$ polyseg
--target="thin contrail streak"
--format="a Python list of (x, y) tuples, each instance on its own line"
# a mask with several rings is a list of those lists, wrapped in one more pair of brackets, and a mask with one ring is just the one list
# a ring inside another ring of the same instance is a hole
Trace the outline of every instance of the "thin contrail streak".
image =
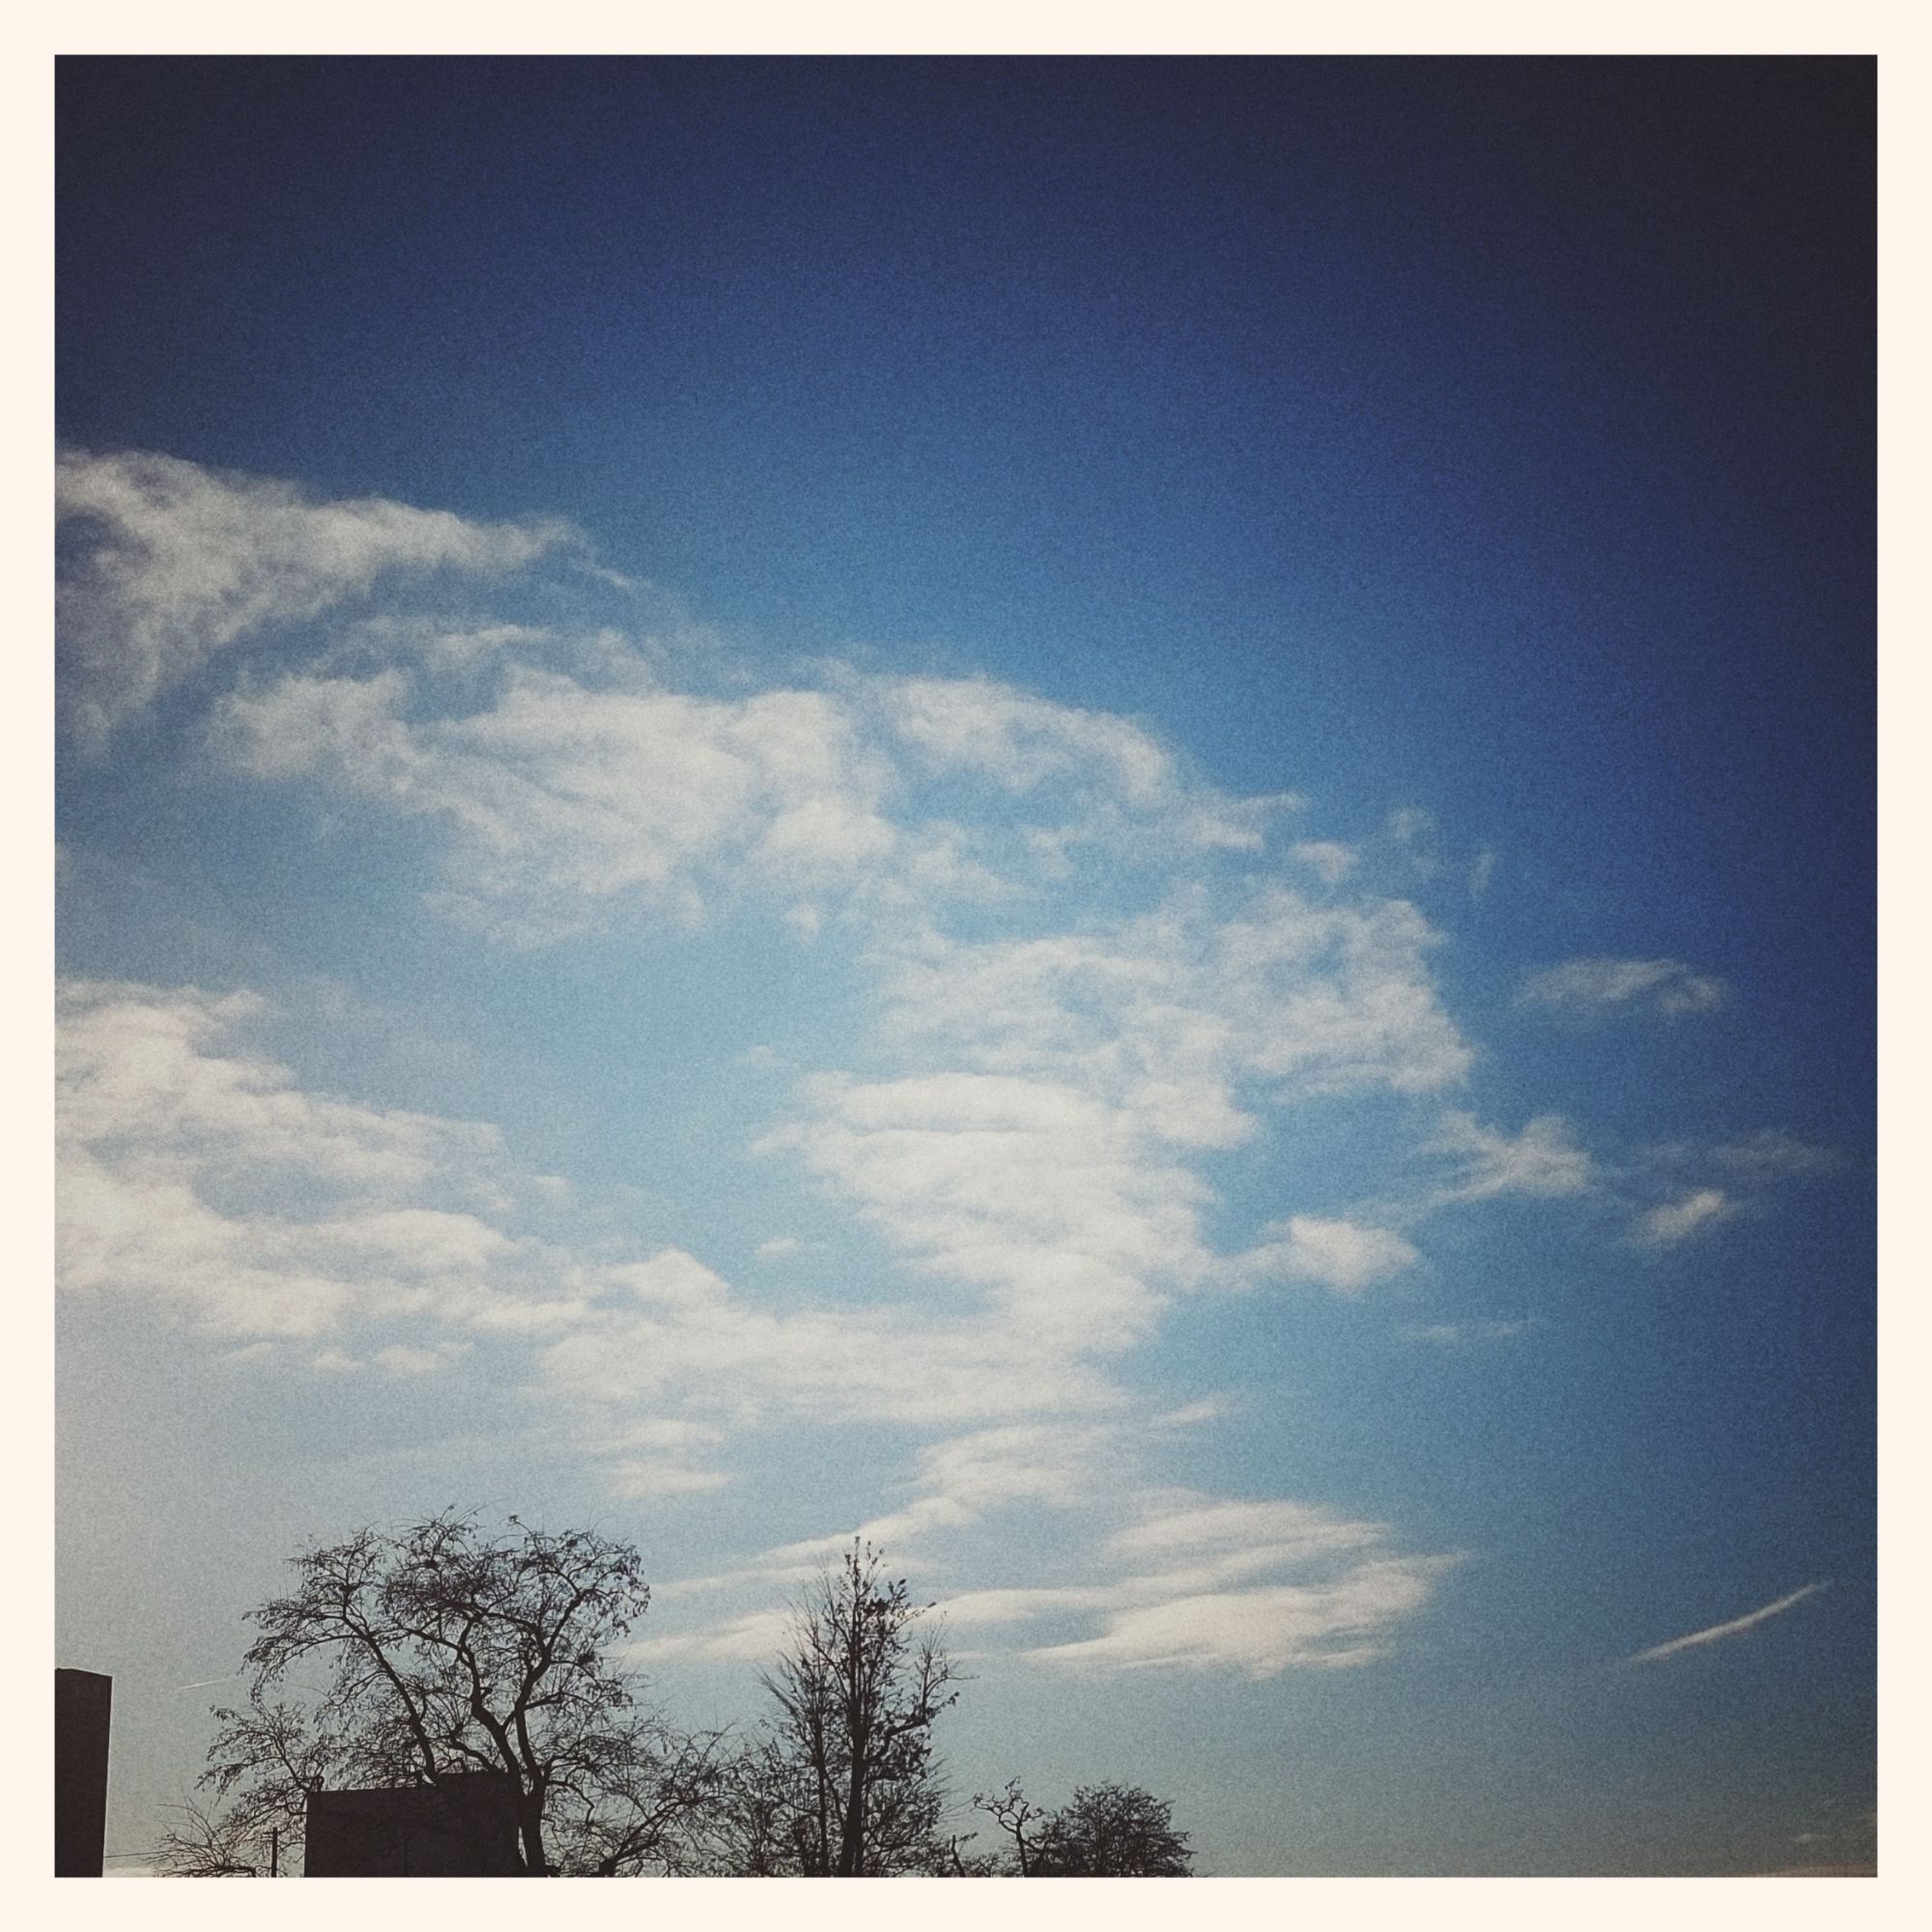
[(1734, 1619), (1670, 1640), (1640, 1652), (1625, 1661), (1634, 1663), (1657, 1661), (1681, 1651), (1742, 1634), (1762, 1622), (1782, 1612), (1827, 1586), (1824, 1581), (1810, 1583), (1760, 1608)]

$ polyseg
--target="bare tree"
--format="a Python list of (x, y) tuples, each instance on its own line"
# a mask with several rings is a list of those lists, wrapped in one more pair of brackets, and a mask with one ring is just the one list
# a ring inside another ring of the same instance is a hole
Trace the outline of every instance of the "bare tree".
[[(220, 1826), (253, 1843), (279, 1829), (284, 1846), (299, 1841), (309, 1792), (327, 1786), (436, 1786), (476, 1771), (506, 1774), (514, 1789), (518, 1852), (526, 1874), (616, 1875), (687, 1866), (690, 1828), (720, 1780), (716, 1739), (681, 1737), (638, 1703), (638, 1684), (607, 1656), (644, 1612), (649, 1596), (636, 1549), (582, 1530), (549, 1535), (511, 1519), (508, 1534), (487, 1537), (472, 1519), (449, 1512), (395, 1535), (372, 1529), (296, 1557), (297, 1588), (249, 1614), (262, 1633), (245, 1657), (255, 1678), (245, 1708), (221, 1710), (202, 1782), (230, 1806)], [(313, 1707), (270, 1701), (270, 1692), (311, 1662), (327, 1665), (327, 1685)]]
[(1139, 1787), (1109, 1783), (1077, 1789), (1071, 1804), (1047, 1818), (1037, 1833), (1027, 1875), (1052, 1877), (1182, 1877), (1192, 1875), (1187, 1836), (1173, 1830), (1170, 1804)]
[(1016, 1778), (1009, 1781), (1001, 1792), (991, 1795), (976, 1794), (972, 1801), (973, 1806), (987, 1813), (1013, 1839), (1017, 1876), (1032, 1877), (1032, 1846), (1027, 1835), (1028, 1826), (1043, 1826), (1048, 1815), (1027, 1799)]
[(174, 1807), (182, 1822), (166, 1831), (154, 1849), (153, 1861), (158, 1876), (194, 1878), (276, 1876), (278, 1846), (269, 1828), (238, 1808), (216, 1814), (192, 1798)]
[(764, 1681), (780, 1710), (763, 1738), (740, 1761), (735, 1785), (733, 1870), (839, 1877), (951, 1871), (955, 1861), (938, 1833), (943, 1796), (930, 1736), (935, 1719), (955, 1701), (954, 1673), (935, 1631), (915, 1628), (928, 1606), (912, 1603), (904, 1579), (887, 1580), (877, 1552), (858, 1543), (797, 1611), (790, 1644)]

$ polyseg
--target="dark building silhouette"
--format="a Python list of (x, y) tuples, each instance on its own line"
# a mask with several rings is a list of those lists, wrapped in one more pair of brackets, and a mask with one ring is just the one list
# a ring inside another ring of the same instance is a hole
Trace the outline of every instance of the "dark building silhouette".
[(523, 1876), (516, 1824), (517, 1784), (506, 1773), (480, 1772), (448, 1776), (436, 1786), (310, 1792), (307, 1801), (303, 1867), (306, 1876)]
[(55, 1668), (55, 1876), (102, 1876), (103, 1862), (112, 1678), (87, 1670)]

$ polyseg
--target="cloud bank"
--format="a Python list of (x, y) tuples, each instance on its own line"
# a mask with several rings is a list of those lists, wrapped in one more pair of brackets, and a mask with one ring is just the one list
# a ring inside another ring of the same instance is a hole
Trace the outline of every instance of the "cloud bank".
[[(1136, 1356), (1217, 1296), (1335, 1296), (1358, 1309), (1427, 1289), (1435, 1217), (1554, 1210), (1605, 1196), (1614, 1179), (1561, 1115), (1498, 1124), (1469, 1103), (1479, 1052), (1451, 1012), (1437, 966), (1445, 937), (1358, 844), (1304, 836), (1301, 799), (1227, 793), (1143, 722), (1063, 704), (985, 678), (680, 660), (610, 627), (372, 610), (384, 585), (444, 574), (520, 582), (582, 542), (558, 524), (483, 524), (373, 499), (342, 503), (158, 457), (62, 456), (64, 701), (69, 731), (97, 751), (166, 695), (193, 684), (192, 744), (228, 774), (410, 848), (432, 880), (424, 909), (487, 944), (563, 948), (585, 936), (745, 934), (812, 995), (814, 972), (846, 972), (860, 988), (860, 1035), (840, 1058), (802, 1069), (749, 1141), (887, 1257), (890, 1292), (868, 1300), (773, 1293), (820, 1245), (775, 1234), (743, 1282), (680, 1244), (590, 1242), (554, 1213), (561, 1182), (522, 1166), (498, 1127), (315, 1092), (254, 1042), (271, 1009), (255, 992), (71, 979), (60, 1007), (61, 1282), (70, 1294), (124, 1297), (320, 1374), (460, 1375), (485, 1343), (577, 1432), (621, 1495), (673, 1504), (731, 1482), (735, 1447), (774, 1428), (896, 1427), (917, 1437), (898, 1503), (856, 1528), (897, 1548), (1021, 1509), (1082, 1513), (1126, 1493), (1133, 1520), (1100, 1529), (1067, 1577), (954, 1596), (959, 1627), (1015, 1629), (1071, 1615), (1084, 1633), (1026, 1641), (1041, 1668), (1338, 1668), (1371, 1662), (1430, 1600), (1452, 1558), (1405, 1554), (1391, 1528), (1290, 1499), (1215, 1497), (1118, 1476), (1223, 1412), (1213, 1397), (1157, 1418), (1135, 1386)], [(1724, 989), (1671, 960), (1576, 960), (1531, 979), (1522, 1002), (1567, 1012), (1708, 1010)], [(1665, 1248), (1722, 1222), (1736, 1188), (1798, 1169), (1776, 1134), (1733, 1144), (1724, 1185), (1683, 1187), (1640, 1212), (1634, 1238)], [(1393, 1184), (1376, 1191), (1304, 1179), (1298, 1158), (1341, 1104), (1375, 1110)], [(1428, 816), (1399, 809), (1378, 836), (1412, 883), (1443, 866)], [(823, 1558), (825, 1536), (762, 1556), (740, 1575), (765, 1586)], [(1406, 1334), (1440, 1342), (1518, 1332), (1523, 1323), (1409, 1322)], [(717, 1644), (769, 1643), (755, 1605), (713, 1631)], [(720, 1075), (769, 1078), (777, 1057), (747, 1039)]]

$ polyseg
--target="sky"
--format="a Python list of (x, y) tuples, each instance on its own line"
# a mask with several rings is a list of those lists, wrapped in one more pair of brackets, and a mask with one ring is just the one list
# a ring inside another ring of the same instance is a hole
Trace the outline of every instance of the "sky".
[(1875, 1860), (1873, 73), (1864, 60), (450, 61), (68, 58), (58, 73), (58, 1661), (116, 1679), (108, 1852), (133, 1865), (191, 1784), (262, 1603), (307, 1544), (456, 1506), (635, 1541), (655, 1593), (634, 1658), (680, 1720), (753, 1725), (790, 1602), (859, 1533), (913, 1582), (971, 1680), (939, 1735), (955, 1805), (1016, 1776), (1047, 1804), (1109, 1778), (1168, 1797), (1206, 1874), (1745, 1873)]

